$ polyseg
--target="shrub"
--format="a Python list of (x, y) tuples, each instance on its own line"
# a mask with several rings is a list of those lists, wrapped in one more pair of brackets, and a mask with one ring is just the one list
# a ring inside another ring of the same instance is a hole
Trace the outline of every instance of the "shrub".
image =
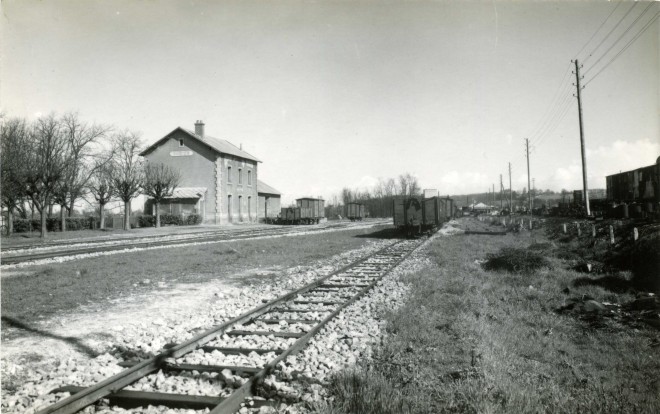
[(202, 220), (200, 215), (194, 214), (190, 214), (192, 215), (187, 216), (186, 220), (186, 224), (191, 225), (193, 225), (200, 224)]
[(510, 272), (525, 273), (545, 267), (549, 267), (550, 265), (546, 258), (535, 252), (527, 249), (523, 249), (506, 247), (501, 249), (497, 254), (488, 254), (487, 261), (483, 264), (483, 268), (487, 270), (505, 270)]
[[(165, 214), (160, 214), (160, 225), (192, 225), (201, 223), (201, 216), (194, 214), (190, 215), (185, 218), (181, 216), (177, 215)], [(154, 227), (156, 223), (156, 217), (153, 215), (143, 215), (138, 217), (138, 221), (139, 227)]]
[(138, 217), (138, 221), (139, 227), (154, 227), (155, 225), (155, 216), (151, 215), (142, 215)]
[[(40, 231), (41, 227), (41, 223), (39, 218), (31, 220), (32, 219), (14, 219), (14, 232), (17, 233), (33, 231)], [(60, 230), (60, 218), (46, 218), (46, 227), (47, 231), (51, 232)]]
[[(94, 224), (98, 221), (95, 217), (67, 217), (66, 220), (67, 231), (74, 231), (94, 228)], [(22, 233), (32, 231), (38, 232), (41, 228), (41, 224), (40, 219), (14, 219), (14, 233)], [(61, 219), (57, 217), (46, 218), (46, 227), (48, 232), (61, 231)]]
[(165, 214), (161, 214), (160, 217), (160, 224), (163, 225), (180, 225), (182, 224), (182, 220), (181, 216), (177, 215)]
[(77, 230), (92, 229), (95, 227), (94, 225), (96, 221), (97, 221), (95, 217), (70, 217), (66, 218), (66, 222), (67, 230), (71, 230), (73, 231)]

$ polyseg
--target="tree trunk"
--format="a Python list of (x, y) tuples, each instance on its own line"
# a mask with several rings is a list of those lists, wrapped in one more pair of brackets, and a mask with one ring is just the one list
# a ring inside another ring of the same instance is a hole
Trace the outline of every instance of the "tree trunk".
[(68, 217), (72, 217), (72, 216), (74, 209), (74, 201), (75, 201), (73, 196), (72, 195), (68, 208)]
[(48, 204), (48, 217), (52, 217), (53, 211), (52, 213), (53, 208), (53, 204)]
[(62, 205), (60, 207), (60, 214), (61, 226), (61, 230), (62, 232), (66, 232), (66, 222), (65, 207), (66, 206)]
[(105, 212), (104, 208), (105, 204), (104, 203), (99, 205), (100, 211), (100, 229), (105, 229)]
[(156, 217), (155, 226), (156, 228), (160, 228), (160, 204), (159, 202), (155, 202), (155, 213)]
[(8, 208), (7, 229), (7, 235), (10, 236), (13, 232), (13, 207), (9, 207), (11, 208)]
[(42, 238), (46, 238), (47, 234), (46, 218), (48, 213), (46, 208), (42, 208), (40, 216), (41, 220), (41, 224), (40, 237)]
[(130, 230), (130, 201), (125, 201), (124, 204), (124, 230)]

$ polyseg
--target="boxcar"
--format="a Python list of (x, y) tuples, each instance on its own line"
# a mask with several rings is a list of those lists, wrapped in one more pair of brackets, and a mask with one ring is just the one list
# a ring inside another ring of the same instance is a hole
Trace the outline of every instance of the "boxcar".
[(281, 208), (280, 221), (285, 224), (299, 224), (301, 217), (301, 213), (300, 208), (296, 207), (284, 207), (286, 208)]
[(325, 217), (324, 200), (319, 198), (320, 199), (312, 198), (301, 198), (296, 200), (298, 208), (300, 208), (301, 213), (300, 217), (300, 221), (305, 224), (319, 223), (319, 221)]
[(394, 226), (398, 229), (406, 232), (408, 236), (421, 232), (424, 218), (423, 215), (423, 197), (408, 197), (398, 196), (393, 198), (393, 212)]
[(347, 203), (347, 210), (346, 217), (352, 221), (360, 221), (365, 218), (365, 206), (360, 203)]
[(423, 225), (428, 228), (432, 227), (436, 227), (442, 224), (446, 219), (446, 215), (444, 211), (444, 203), (437, 197), (433, 197), (429, 198), (423, 199)]
[(606, 177), (606, 196), (608, 201), (617, 202), (641, 202), (660, 203), (660, 156), (655, 164), (629, 171), (611, 175)]

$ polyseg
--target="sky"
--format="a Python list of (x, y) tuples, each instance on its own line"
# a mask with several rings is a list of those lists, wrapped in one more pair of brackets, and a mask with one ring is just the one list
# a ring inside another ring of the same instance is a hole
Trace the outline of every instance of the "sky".
[[(344, 187), (366, 189), (382, 178), (395, 178), (406, 171), (416, 176), (423, 188), (438, 189), (442, 195), (484, 192), (503, 177), (508, 188), (508, 163), (512, 162), (512, 184), (515, 191), (527, 186), (525, 138), (531, 139), (530, 169), (536, 188), (557, 190), (582, 188), (579, 126), (573, 59), (578, 58), (581, 74), (584, 130), (589, 188), (604, 188), (606, 175), (655, 163), (660, 153), (660, 19), (650, 20), (660, 12), (660, 3), (585, 1), (558, 2), (356, 1), (348, 2), (276, 1), (188, 1), (6, 0), (2, 1), (0, 105), (5, 115), (33, 118), (53, 112), (78, 111), (82, 119), (140, 132), (146, 144), (153, 143), (180, 125), (191, 130), (196, 119), (204, 120), (207, 135), (229, 140), (261, 159), (258, 178), (283, 192), (283, 203), (305, 196), (330, 198)], [(640, 36), (612, 61), (638, 32)]]

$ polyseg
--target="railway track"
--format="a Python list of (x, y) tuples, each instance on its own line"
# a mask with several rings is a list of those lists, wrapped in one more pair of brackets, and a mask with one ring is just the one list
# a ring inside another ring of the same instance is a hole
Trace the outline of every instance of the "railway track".
[(126, 238), (96, 242), (76, 242), (26, 248), (13, 248), (3, 249), (0, 260), (2, 265), (8, 265), (39, 260), (93, 253), (116, 251), (134, 248), (164, 247), (170, 245), (176, 245), (227, 240), (238, 240), (264, 236), (274, 236), (292, 234), (299, 232), (312, 232), (333, 229), (339, 229), (352, 227), (350, 223), (340, 223), (325, 226), (303, 227), (265, 227), (261, 228), (229, 231), (225, 230), (170, 236), (151, 236), (143, 238)]
[[(148, 405), (158, 405), (174, 408), (209, 409), (211, 413), (235, 413), (246, 398), (255, 395), (258, 386), (275, 367), (289, 356), (303, 349), (309, 340), (344, 309), (359, 299), (424, 242), (420, 240), (406, 240), (395, 243), (298, 289), (257, 307), (195, 336), (189, 340), (171, 347), (152, 358), (141, 361), (123, 362), (122, 366), (129, 368), (93, 386), (85, 388), (68, 386), (57, 388), (52, 393), (68, 392), (73, 394), (38, 412), (38, 414), (63, 413), (74, 413), (103, 399), (111, 405), (126, 408), (144, 407)], [(169, 393), (155, 390), (148, 392), (131, 389), (131, 385), (142, 382), (162, 370), (172, 376), (184, 375), (193, 371), (221, 373), (224, 383), (220, 395), (204, 396)], [(258, 347), (237, 344), (254, 344), (264, 337), (282, 340), (275, 346)], [(192, 356), (197, 361), (203, 356), (204, 364), (196, 364), (186, 360)], [(257, 363), (248, 356), (260, 356)], [(227, 381), (234, 376), (238, 376), (238, 381)]]

